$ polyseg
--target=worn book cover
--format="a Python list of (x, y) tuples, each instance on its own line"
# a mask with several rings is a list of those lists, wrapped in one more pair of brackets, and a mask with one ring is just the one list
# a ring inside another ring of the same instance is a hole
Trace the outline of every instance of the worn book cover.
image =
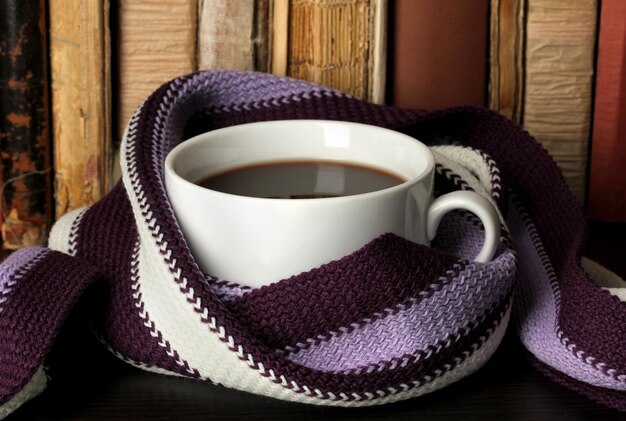
[[(386, 57), (386, 30), (387, 0), (290, 0), (288, 7), (288, 34), (286, 66), (286, 73), (290, 76), (323, 84), (361, 98), (376, 102), (383, 102), (384, 96)], [(284, 42), (284, 38), (275, 33), (275, 40)]]
[(113, 183), (112, 175), (113, 159), (111, 133), (111, 91), (110, 58), (109, 0), (51, 0), (50, 5), (50, 52), (52, 87), (52, 103), (54, 154), (55, 203), (57, 218), (74, 209), (90, 205), (109, 191)]
[(598, 4), (596, 0), (527, 0), (526, 33), (523, 108), (521, 121), (524, 127), (544, 145), (557, 162), (571, 190), (580, 202), (584, 202), (587, 175), (588, 152), (591, 124), (597, 17)]
[(526, 0), (491, 0), (490, 9), (490, 43), (489, 61), (488, 104), (489, 108), (496, 110), (503, 115), (519, 124), (521, 119), (523, 99), (525, 28), (525, 12)]
[(44, 0), (5, 0), (0, 3), (0, 160), (1, 165), (0, 182), (0, 208), (2, 212), (2, 246), (6, 249), (16, 249), (27, 246), (44, 244), (52, 222), (52, 203), (48, 95), (46, 33), (46, 4)]
[(268, 71), (269, 65), (268, 53), (269, 49), (269, 0), (199, 0), (198, 25), (198, 69), (254, 70)]

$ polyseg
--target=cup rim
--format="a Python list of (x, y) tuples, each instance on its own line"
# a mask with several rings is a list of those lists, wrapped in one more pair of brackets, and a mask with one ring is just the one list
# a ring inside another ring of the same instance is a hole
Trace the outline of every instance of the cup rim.
[[(407, 188), (422, 181), (429, 174), (434, 170), (435, 162), (432, 152), (426, 145), (417, 139), (400, 132), (383, 127), (360, 123), (337, 120), (311, 119), (294, 119), (292, 120), (278, 120), (255, 122), (230, 126), (202, 133), (180, 143), (170, 150), (166, 157), (164, 165), (165, 174), (170, 176), (192, 189), (198, 192), (210, 193), (226, 199), (246, 201), (258, 203), (287, 205), (292, 206), (299, 205), (303, 203), (337, 203), (341, 201), (364, 200), (384, 194), (394, 193)], [(208, 138), (218, 135), (226, 131), (241, 130), (247, 130), (255, 127), (271, 125), (302, 125), (315, 123), (324, 124), (334, 124), (366, 127), (370, 130), (380, 131), (409, 141), (422, 152), (426, 162), (424, 169), (417, 175), (397, 185), (374, 191), (344, 196), (299, 199), (283, 198), (268, 198), (247, 196), (223, 192), (200, 186), (179, 174), (174, 168), (174, 162), (183, 151), (194, 146), (199, 143), (206, 142)]]

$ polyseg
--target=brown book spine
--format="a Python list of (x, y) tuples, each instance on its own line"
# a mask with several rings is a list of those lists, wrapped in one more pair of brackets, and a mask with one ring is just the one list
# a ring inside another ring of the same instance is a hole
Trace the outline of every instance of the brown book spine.
[(270, 7), (271, 31), (269, 32), (270, 38), (270, 58), (271, 64), (270, 68), (272, 73), (281, 76), (286, 76), (288, 69), (288, 58), (289, 54), (288, 50), (289, 38), (289, 20), (290, 0), (271, 0)]
[(525, 14), (526, 0), (491, 0), (490, 42), (489, 107), (499, 112), (506, 117), (520, 124), (523, 101), (524, 54)]
[[(385, 83), (378, 83), (384, 80), (381, 61), (385, 59), (385, 48), (384, 19), (381, 14), (386, 12), (386, 1), (378, 0), (291, 0), (289, 4), (288, 19), (287, 74), (293, 77), (312, 81), (326, 85), (363, 99), (379, 100), (385, 95), (381, 90)], [(373, 84), (379, 84), (374, 89)]]
[(15, 249), (27, 246), (44, 244), (52, 222), (49, 120), (46, 38), (46, 12), (44, 0), (7, 0), (0, 2), (0, 156), (2, 167), (0, 179), (1, 183), (0, 206), (2, 210), (2, 238), (4, 249)]
[(391, 70), (389, 77), (392, 104), (399, 107), (432, 109), (465, 104), (476, 105), (485, 105), (487, 88), (486, 88), (489, 0), (396, 0), (393, 4), (393, 13), (391, 17), (393, 36), (390, 54)]
[(112, 157), (110, 100), (111, 96), (109, 43), (110, 37), (108, 26), (109, 16), (109, 0), (51, 0), (50, 5), (50, 53), (51, 67), (56, 213), (57, 218), (74, 209), (90, 205), (101, 198), (112, 186)]

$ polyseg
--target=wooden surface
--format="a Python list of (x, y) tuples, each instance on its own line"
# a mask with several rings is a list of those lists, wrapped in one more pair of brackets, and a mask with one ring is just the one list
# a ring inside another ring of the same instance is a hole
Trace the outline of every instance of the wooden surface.
[[(148, 373), (121, 362), (102, 347), (88, 331), (83, 315), (85, 309), (79, 307), (74, 312), (58, 340), (49, 363), (52, 380), (43, 395), (28, 403), (8, 419), (14, 420), (109, 420), (168, 419), (184, 420), (223, 419), (357, 419), (361, 420), (378, 419), (478, 419), (534, 420), (557, 419), (577, 420), (581, 419), (614, 420), (626, 419), (626, 415), (603, 407), (549, 381), (533, 369), (526, 358), (526, 353), (514, 336), (508, 335), (492, 359), (478, 372), (440, 391), (411, 400), (379, 407), (355, 409), (342, 409), (310, 406), (260, 397), (196, 381)], [(591, 226), (587, 255), (602, 263), (622, 276), (626, 276), (626, 261), (623, 257), (626, 252), (626, 225), (594, 222)]]

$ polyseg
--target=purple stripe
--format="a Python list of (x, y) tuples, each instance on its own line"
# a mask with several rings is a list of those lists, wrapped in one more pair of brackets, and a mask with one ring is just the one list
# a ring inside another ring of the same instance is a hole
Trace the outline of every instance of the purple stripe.
[[(557, 317), (558, 311), (557, 300), (553, 291), (550, 286), (551, 282), (548, 272), (550, 268), (545, 267), (535, 247), (541, 247), (533, 241), (529, 233), (533, 228), (525, 223), (515, 207), (511, 206), (508, 221), (510, 229), (516, 240), (518, 247), (519, 270), (518, 275), (517, 318), (519, 322), (519, 334), (524, 345), (539, 359), (572, 377), (594, 385), (613, 389), (626, 390), (626, 376), (622, 376), (621, 381), (608, 375), (579, 358), (566, 348), (557, 336)], [(597, 359), (595, 363), (603, 362)]]
[(14, 287), (0, 317), (0, 405), (11, 399), (32, 377), (43, 362), (62, 323), (78, 298), (82, 295), (85, 288), (95, 280), (96, 274), (93, 268), (77, 259), (56, 251), (49, 251), (36, 264), (32, 265), (20, 280)]
[[(346, 373), (330, 372), (324, 372), (287, 361), (281, 364), (279, 359), (274, 356), (265, 367), (273, 369), (278, 376), (284, 374), (288, 379), (293, 380), (300, 384), (336, 394), (343, 392), (347, 394), (383, 391), (390, 387), (399, 388), (399, 384), (409, 384), (414, 380), (424, 381), (424, 376), (428, 376), (432, 379), (455, 367), (466, 358), (478, 350), (501, 322), (510, 304), (510, 295), (487, 312), (481, 320), (474, 323), (466, 330), (457, 335), (450, 335), (442, 341), (433, 343), (426, 351), (417, 351), (411, 355), (406, 355), (389, 363), (382, 361), (359, 370)], [(376, 347), (377, 343), (371, 342), (370, 347)]]
[(490, 308), (505, 298), (510, 292), (513, 284), (515, 261), (511, 253), (500, 254), (490, 265), (473, 264), (469, 265), (449, 283), (437, 290), (430, 296), (423, 299), (413, 299), (409, 304), (390, 309), (385, 309), (388, 315), (369, 323), (365, 322), (351, 332), (343, 333), (342, 329), (326, 340), (288, 354), (287, 358), (299, 364), (323, 371), (345, 371), (419, 352), (425, 352), (432, 344), (443, 341), (447, 337), (457, 335), (472, 322), (480, 318)]
[(462, 259), (472, 261), (478, 254), (481, 251), (484, 240), (485, 234), (481, 221), (473, 214), (466, 211), (453, 211), (444, 216), (438, 229), (437, 234), (431, 245), (445, 251)]

